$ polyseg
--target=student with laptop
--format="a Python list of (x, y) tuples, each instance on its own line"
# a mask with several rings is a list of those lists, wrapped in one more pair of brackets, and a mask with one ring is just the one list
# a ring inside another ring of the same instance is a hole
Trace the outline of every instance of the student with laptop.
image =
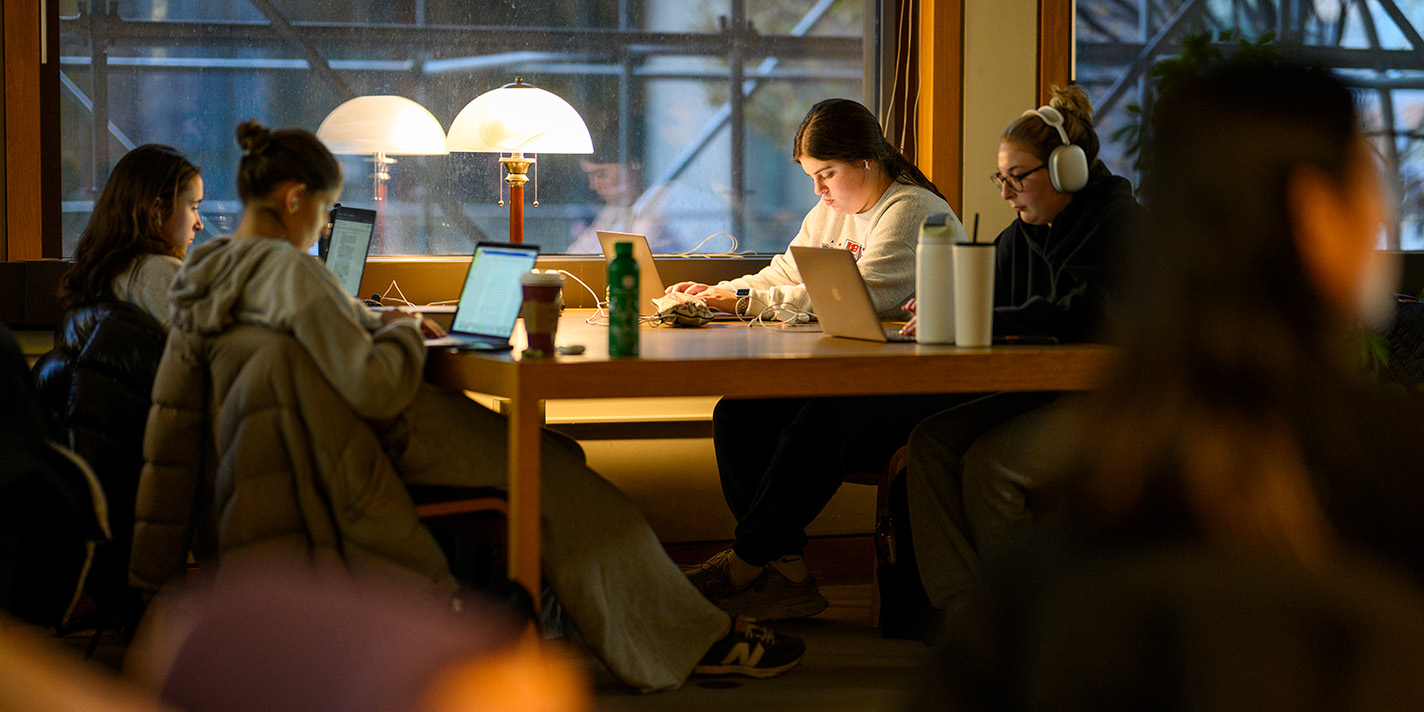
[[(215, 343), (249, 324), (289, 334), (326, 378), (322, 393), (333, 391), (379, 435), (381, 446), (405, 484), (503, 487), (508, 426), (503, 417), (456, 392), (427, 385), (422, 377), (427, 349), (416, 317), (397, 309), (376, 314), (346, 294), (328, 271), (307, 255), (341, 190), (340, 166), (313, 134), (301, 129), (269, 130), (254, 120), (239, 125), (236, 135), (243, 154), (237, 181), (245, 212), (234, 236), (196, 248), (174, 282), (173, 297), (175, 320), (154, 393), (153, 420), (171, 435), (150, 428), (144, 486), (151, 497), (140, 504), (141, 535), (135, 535), (133, 579), (152, 587), (164, 582), (145, 573), (170, 570), (153, 561), (158, 552), (185, 551), (190, 539), (173, 524), (174, 513), (194, 506), (192, 500), (154, 480), (193, 476), (173, 471), (199, 445), (183, 439), (186, 424), (209, 415), (203, 389), (238, 379), (241, 365), (218, 359), (194, 369), (191, 362), (224, 353)], [(799, 663), (805, 644), (726, 613), (706, 601), (673, 564), (634, 503), (587, 467), (578, 444), (546, 431), (542, 451), (542, 545), (545, 580), (590, 648), (627, 684), (645, 691), (677, 687), (692, 673), (774, 676)], [(326, 491), (346, 523), (372, 503), (370, 463), (338, 460), (319, 476), (337, 484)], [(307, 437), (306, 425), (277, 423), (283, 437), (273, 437), (274, 455)], [(393, 550), (407, 545), (409, 532), (391, 532), (377, 543)], [(279, 484), (269, 489), (275, 507), (294, 506), (282, 498), (293, 488)], [(222, 532), (219, 542), (259, 538), (263, 532)], [(243, 452), (241, 462), (264, 461), (262, 453)]]
[[(1122, 243), (1141, 232), (1145, 216), (1127, 179), (1113, 175), (1097, 157), (1099, 140), (1093, 126), (1090, 99), (1080, 86), (1055, 89), (1050, 105), (1026, 111), (1005, 129), (998, 148), (998, 172), (991, 177), (1018, 216), (996, 239), (994, 334), (1046, 335), (1067, 342), (1098, 338), (1107, 307), (1110, 271)], [(1054, 456), (1059, 443), (1047, 435), (1056, 432), (1063, 407), (1056, 393), (1001, 393), (963, 404), (931, 417), (914, 429), (909, 441), (907, 488), (909, 516), (916, 560), (931, 605), (942, 611), (953, 609), (977, 578), (983, 560), (1001, 555), (1029, 536), (1033, 519), (1028, 500), (1055, 477)]]
[[(688, 574), (705, 596), (730, 612), (764, 619), (815, 615), (827, 606), (802, 558), (806, 541), (805, 527), (817, 516), (848, 474), (889, 458), (918, 420), (949, 405), (943, 397), (929, 396), (913, 408), (899, 407), (887, 417), (870, 420), (861, 416), (878, 398), (722, 399), (714, 410), (714, 443), (723, 490), (737, 522), (732, 548), (714, 556)], [(920, 225), (930, 213), (950, 213), (949, 206), (934, 185), (886, 139), (874, 114), (858, 102), (829, 98), (811, 107), (794, 139), (792, 157), (811, 179), (820, 202), (808, 213), (790, 247), (759, 272), (714, 285), (683, 282), (670, 289), (704, 297), (711, 308), (754, 315), (770, 310), (809, 313), (813, 307), (791, 248), (844, 249), (852, 254), (878, 316), (897, 317), (915, 289), (915, 253)], [(738, 300), (738, 289), (747, 289), (750, 295)]]

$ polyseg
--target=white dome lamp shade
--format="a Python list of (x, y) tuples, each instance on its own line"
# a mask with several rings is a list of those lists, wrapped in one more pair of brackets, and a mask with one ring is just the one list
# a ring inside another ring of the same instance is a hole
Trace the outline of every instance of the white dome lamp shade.
[(398, 155), (442, 155), (448, 153), (445, 144), (445, 135), (440, 123), (429, 111), (415, 101), (396, 95), (372, 95), (353, 98), (340, 105), (325, 118), (317, 131), (317, 136), (334, 154), (360, 154), (383, 153)]
[(404, 97), (392, 95), (370, 95), (353, 98), (341, 104), (324, 119), (316, 133), (317, 138), (335, 155), (373, 155), (375, 163), (373, 174), (374, 199), (379, 202), (385, 199), (385, 180), (390, 176), (388, 166), (396, 162), (389, 155), (447, 155), (444, 132), (438, 120), (420, 104)]
[[(593, 152), (591, 136), (581, 116), (569, 103), (552, 93), (525, 83), (521, 77), (514, 82), (476, 97), (459, 112), (451, 126), (445, 143), (450, 152), (476, 152), (510, 154), (499, 159), (507, 171), (505, 181), (510, 187), (510, 242), (523, 242), (523, 192), (530, 167), (536, 165), (535, 153), (588, 154)], [(538, 206), (537, 183), (534, 206)]]

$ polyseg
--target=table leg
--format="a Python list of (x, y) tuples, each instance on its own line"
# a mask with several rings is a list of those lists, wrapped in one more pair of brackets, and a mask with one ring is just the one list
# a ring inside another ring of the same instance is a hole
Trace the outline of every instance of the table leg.
[(509, 403), (508, 453), (507, 462), (509, 489), (509, 510), (508, 569), (510, 577), (527, 588), (537, 607), (541, 596), (540, 565), (541, 547), (540, 496), (541, 439), (544, 422), (544, 403), (542, 399), (527, 397), (521, 394), (511, 399)]

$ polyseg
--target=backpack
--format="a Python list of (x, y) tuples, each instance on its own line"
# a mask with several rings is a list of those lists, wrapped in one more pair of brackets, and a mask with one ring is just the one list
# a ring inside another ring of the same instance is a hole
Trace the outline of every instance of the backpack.
[(21, 349), (9, 329), (0, 324), (0, 421), (0, 609), (19, 619), (40, 626), (57, 629), (74, 615), (97, 546), (108, 539), (108, 519), (104, 495), (93, 472), (83, 460), (52, 440), (56, 430), (40, 403)]
[(57, 439), (89, 463), (99, 480), (108, 509), (110, 541), (97, 549), (84, 591), (94, 607), (94, 622), (131, 630), (142, 608), (142, 596), (128, 583), (138, 482), (144, 462), (142, 445), (156, 370), (166, 343), (167, 330), (144, 310), (125, 302), (109, 301), (81, 306), (67, 312), (55, 330), (55, 348), (38, 359), (32, 370), (41, 402), (60, 429)]

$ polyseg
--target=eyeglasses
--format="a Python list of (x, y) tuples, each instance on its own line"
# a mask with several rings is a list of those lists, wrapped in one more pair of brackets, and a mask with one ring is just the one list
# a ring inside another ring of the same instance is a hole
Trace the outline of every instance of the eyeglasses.
[(1046, 163), (1017, 175), (1010, 173), (1006, 175), (998, 172), (991, 175), (990, 179), (998, 189), (1002, 190), (1006, 184), (1012, 192), (1018, 193), (1023, 191), (1023, 180), (1030, 175), (1040, 170), (1047, 168)]

